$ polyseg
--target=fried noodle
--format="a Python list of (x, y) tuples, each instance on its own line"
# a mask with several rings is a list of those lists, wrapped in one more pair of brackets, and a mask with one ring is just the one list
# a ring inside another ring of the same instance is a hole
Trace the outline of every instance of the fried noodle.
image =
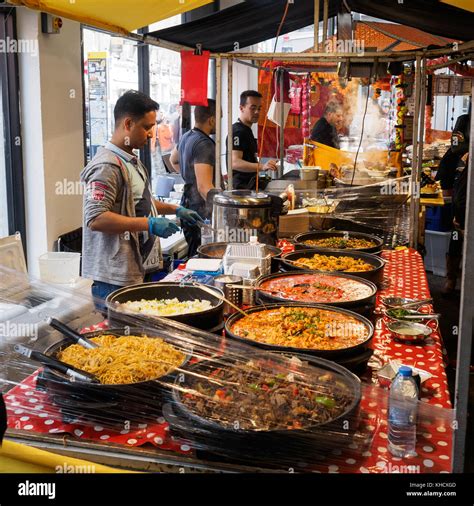
[(71, 345), (58, 354), (59, 360), (79, 369), (95, 375), (102, 384), (128, 384), (151, 380), (165, 375), (182, 364), (186, 355), (169, 344), (162, 339), (129, 335), (127, 336), (103, 335), (89, 339), (100, 346), (98, 348), (88, 349), (78, 344)]

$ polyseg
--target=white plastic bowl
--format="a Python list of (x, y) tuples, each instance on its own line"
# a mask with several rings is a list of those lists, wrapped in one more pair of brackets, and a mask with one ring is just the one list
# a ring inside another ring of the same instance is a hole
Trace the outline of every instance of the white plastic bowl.
[(79, 277), (80, 271), (80, 262), (81, 254), (79, 253), (67, 252), (49, 252), (39, 256), (40, 279), (45, 282), (61, 284), (72, 284), (76, 282)]

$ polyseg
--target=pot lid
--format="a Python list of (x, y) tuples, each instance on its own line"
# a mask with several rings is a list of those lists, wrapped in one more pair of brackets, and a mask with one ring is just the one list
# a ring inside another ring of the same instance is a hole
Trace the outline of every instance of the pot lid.
[(231, 191), (225, 191), (219, 194), (214, 197), (214, 203), (221, 206), (244, 207), (268, 207), (272, 205), (272, 200), (270, 196), (265, 193), (259, 193), (249, 190), (235, 190)]

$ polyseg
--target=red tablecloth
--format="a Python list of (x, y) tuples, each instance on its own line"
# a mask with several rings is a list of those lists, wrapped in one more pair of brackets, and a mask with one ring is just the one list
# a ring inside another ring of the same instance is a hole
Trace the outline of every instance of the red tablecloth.
[[(432, 374), (432, 378), (425, 382), (421, 390), (422, 401), (431, 404), (436, 408), (451, 408), (444, 364), (445, 351), (439, 333), (435, 331), (423, 346), (405, 345), (392, 339), (381, 320), (377, 325), (373, 341), (374, 355), (370, 361), (366, 379), (373, 384), (366, 388), (361, 405), (363, 416), (361, 431), (372, 434), (373, 439), (370, 448), (362, 448), (354, 444), (343, 450), (337, 450), (327, 455), (315, 469), (316, 472), (374, 472), (378, 473), (387, 472), (449, 472), (451, 468), (451, 450), (452, 430), (449, 423), (421, 424), (422, 430), (418, 432), (417, 457), (402, 459), (391, 456), (387, 449), (387, 390), (377, 385), (376, 370), (391, 359), (398, 359), (405, 363), (425, 370)], [(139, 446), (150, 443), (163, 449), (188, 454), (193, 453), (189, 443), (170, 436), (168, 424), (160, 416), (153, 425), (142, 425), (114, 431), (97, 425), (64, 424), (56, 407), (50, 403), (46, 395), (35, 390), (37, 372), (6, 394), (6, 402), (10, 428), (43, 433), (67, 433), (82, 439), (112, 442), (132, 446)], [(416, 251), (407, 249), (400, 251), (387, 251), (382, 254), (388, 262), (385, 268), (386, 288), (378, 292), (377, 306), (381, 295), (388, 295), (421, 298), (429, 297), (429, 291), (422, 258)], [(83, 330), (90, 331), (106, 327), (105, 323)]]

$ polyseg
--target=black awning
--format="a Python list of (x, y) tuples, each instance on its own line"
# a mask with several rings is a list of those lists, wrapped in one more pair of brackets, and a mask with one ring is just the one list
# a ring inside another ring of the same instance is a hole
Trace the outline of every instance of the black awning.
[[(148, 34), (170, 42), (192, 47), (198, 44), (202, 44), (202, 48), (215, 52), (227, 52), (246, 47), (275, 37), (284, 12), (287, 0), (247, 0), (245, 2), (191, 22)], [(313, 23), (314, 0), (295, 0), (289, 6), (287, 16), (281, 31), (282, 34), (303, 28)], [(336, 15), (340, 4), (340, 0), (330, 0), (329, 17)], [(323, 13), (321, 0), (320, 16), (322, 20)]]
[[(151, 35), (169, 42), (191, 47), (201, 43), (203, 48), (215, 52), (226, 52), (249, 46), (275, 37), (288, 0), (248, 0), (242, 3), (192, 22), (150, 33)], [(442, 3), (437, 0), (404, 0), (402, 4), (397, 0), (345, 0), (352, 11), (417, 28), (433, 34), (464, 41), (474, 39), (474, 14)], [(312, 0), (295, 0), (289, 6), (287, 16), (281, 32), (282, 34), (305, 27), (313, 23), (314, 4)], [(329, 0), (329, 17), (336, 16), (342, 0)], [(323, 15), (321, 0), (320, 19)]]

